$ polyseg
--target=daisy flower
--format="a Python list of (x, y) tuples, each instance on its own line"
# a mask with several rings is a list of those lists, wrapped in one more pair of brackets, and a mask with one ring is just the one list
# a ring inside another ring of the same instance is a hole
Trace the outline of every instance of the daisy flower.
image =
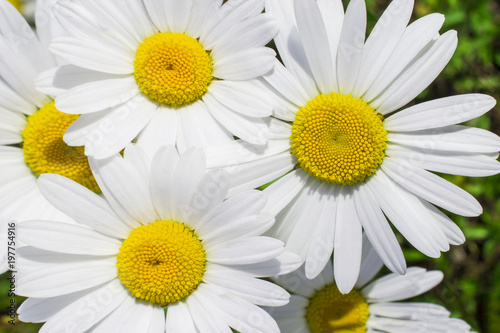
[[(42, 75), (37, 85), (45, 91), (57, 91), (56, 105), (62, 112), (82, 115), (68, 130), (64, 138), (69, 145), (85, 145), (87, 155), (97, 158), (105, 158), (116, 153), (137, 137), (137, 143), (153, 153), (161, 145), (176, 145), (181, 152), (192, 146), (203, 146), (233, 140), (233, 136), (259, 145), (267, 141), (267, 128), (263, 118), (272, 114), (272, 102), (261, 92), (263, 88), (257, 79), (273, 68), (276, 52), (263, 46), (277, 34), (277, 25), (268, 14), (262, 14), (265, 0), (230, 0), (222, 4), (223, 0), (158, 0), (86, 1), (58, 1), (54, 9), (57, 19), (70, 35), (53, 39), (51, 46), (53, 53), (66, 59), (71, 65), (59, 67)], [(65, 83), (85, 77), (86, 83), (67, 90)], [(79, 69), (84, 68), (95, 72), (90, 78)]]
[(240, 188), (259, 186), (285, 175), (266, 190), (273, 199), (269, 209), (278, 215), (271, 235), (285, 241), (287, 249), (301, 255), (305, 263), (306, 276), (311, 279), (318, 275), (330, 259), (333, 250), (336, 282), (341, 292), (348, 293), (356, 282), (360, 268), (363, 229), (384, 263), (394, 272), (405, 273), (406, 265), (402, 251), (387, 219), (417, 249), (428, 256), (436, 258), (452, 244), (461, 244), (465, 239), (458, 227), (435, 206), (463, 216), (478, 216), (482, 211), (481, 206), (470, 194), (429, 171), (468, 176), (489, 176), (499, 172), (498, 154), (500, 137), (487, 131), (458, 124), (479, 116), (491, 109), (496, 103), (491, 96), (472, 94), (449, 97), (403, 108), (435, 79), (454, 53), (457, 43), (456, 31), (438, 34), (445, 18), (439, 14), (428, 15), (407, 26), (413, 7), (412, 0), (395, 0), (388, 7), (365, 42), (366, 8), (363, 0), (351, 0), (344, 15), (341, 1), (305, 0), (267, 0), (265, 11), (278, 19), (280, 31), (275, 40), (284, 66), (277, 62), (272, 72), (264, 76), (275, 96), (275, 119), (271, 124), (274, 134), (266, 147), (251, 146), (245, 143), (236, 143), (207, 148), (209, 166), (229, 166), (236, 176), (234, 185)]
[(470, 332), (470, 326), (462, 320), (449, 317), (450, 313), (442, 306), (430, 303), (406, 302), (399, 302), (427, 292), (442, 281), (443, 273), (439, 271), (428, 271), (424, 268), (409, 267), (406, 275), (390, 274), (371, 281), (383, 265), (367, 240), (363, 245), (363, 258), (361, 272), (354, 289), (348, 294), (341, 294), (334, 281), (332, 266), (327, 266), (314, 280), (308, 280), (304, 274), (304, 270), (300, 269), (293, 273), (276, 278), (275, 281), (292, 293), (289, 304), (283, 307), (269, 310), (278, 323), (282, 332), (305, 333), (334, 332), (358, 333), (367, 332), (382, 332), (395, 333), (399, 332), (460, 333)]
[(276, 322), (258, 305), (281, 306), (288, 302), (289, 294), (277, 285), (258, 278), (288, 273), (300, 267), (300, 257), (284, 251), (284, 242), (260, 235), (273, 225), (274, 217), (261, 211), (268, 201), (264, 193), (255, 190), (238, 194), (225, 200), (229, 184), (228, 174), (219, 170), (206, 171), (203, 152), (191, 148), (180, 157), (173, 146), (163, 147), (150, 161), (140, 148), (131, 146), (125, 150), (123, 159), (119, 154), (108, 159), (90, 161), (105, 198), (62, 176), (50, 174), (42, 175), (39, 180), (40, 186), (49, 201), (76, 220), (80, 225), (49, 221), (27, 221), (19, 224), (19, 238), (30, 246), (20, 249), (18, 294), (29, 297), (19, 309), (19, 320), (30, 322), (46, 322), (40, 332), (112, 332), (229, 332), (233, 328), (241, 332), (279, 332)]
[(34, 86), (35, 78), (42, 72), (55, 66), (57, 62), (47, 49), (47, 44), (51, 36), (60, 32), (55, 24), (45, 21), (49, 18), (48, 1), (42, 0), (37, 3), (38, 30), (36, 35), (17, 10), (5, 0), (0, 0), (0, 164), (2, 171), (0, 178), (0, 212), (4, 218), (18, 220), (38, 218), (47, 218), (68, 219), (65, 215), (50, 205), (40, 192), (36, 180), (42, 174), (47, 172), (60, 174), (71, 178), (98, 192), (98, 188), (90, 169), (83, 147), (70, 147), (64, 143), (62, 137), (66, 129), (78, 116), (64, 114), (56, 110), (51, 97), (37, 91)]

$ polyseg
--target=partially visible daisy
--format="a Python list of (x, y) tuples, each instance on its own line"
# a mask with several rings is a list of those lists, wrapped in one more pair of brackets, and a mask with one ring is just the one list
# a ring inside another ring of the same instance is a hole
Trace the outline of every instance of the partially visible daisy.
[(239, 174), (233, 185), (241, 188), (259, 186), (287, 174), (266, 190), (276, 203), (269, 206), (273, 213), (280, 212), (270, 234), (286, 242), (287, 249), (301, 255), (305, 263), (306, 277), (315, 278), (330, 260), (333, 251), (333, 264), (338, 287), (344, 293), (349, 292), (357, 280), (361, 258), (361, 237), (363, 228), (383, 262), (394, 272), (405, 273), (406, 265), (402, 251), (388, 220), (421, 252), (434, 258), (449, 249), (449, 244), (461, 244), (465, 237), (458, 227), (434, 205), (463, 216), (478, 216), (482, 211), (481, 206), (470, 194), (429, 171), (476, 177), (493, 175), (500, 172), (500, 164), (497, 160), (500, 141), (498, 136), (485, 130), (456, 125), (486, 113), (497, 103), (491, 96), (474, 94), (449, 97), (420, 104), (398, 111), (428, 86), (441, 71), (454, 53), (457, 43), (456, 31), (451, 31), (438, 35), (445, 18), (439, 14), (431, 14), (407, 26), (413, 7), (413, 0), (396, 0), (391, 3), (365, 42), (366, 10), (364, 0), (351, 0), (344, 16), (342, 1), (287, 0), (267, 0), (265, 11), (278, 19), (280, 31), (275, 39), (284, 66), (277, 62), (273, 71), (263, 76), (275, 93), (275, 117), (284, 121), (272, 120), (273, 138), (265, 147), (251, 146), (243, 142), (206, 148), (210, 166), (230, 166), (232, 172)]
[(204, 157), (200, 150), (190, 149), (180, 157), (174, 147), (163, 147), (150, 162), (142, 149), (132, 146), (126, 149), (123, 158), (118, 154), (108, 159), (90, 161), (104, 197), (98, 196), (79, 184), (58, 175), (41, 175), (39, 185), (49, 201), (76, 220), (80, 225), (49, 221), (27, 221), (19, 224), (19, 238), (29, 245), (20, 252), (18, 294), (29, 297), (19, 309), (19, 320), (30, 322), (46, 322), (41, 332), (166, 332), (231, 332), (230, 326), (240, 332), (279, 332), (273, 318), (256, 305), (281, 306), (288, 302), (289, 294), (277, 285), (258, 278), (288, 273), (300, 267), (300, 257), (285, 251), (282, 241), (260, 235), (273, 225), (274, 217), (261, 211), (268, 200), (261, 191), (244, 192), (225, 200), (229, 183), (228, 175), (219, 169), (206, 172)]
[(34, 19), (35, 10), (36, 4), (36, 0), (6, 0), (9, 2), (29, 21), (32, 22)]
[(36, 77), (42, 72), (55, 66), (57, 62), (47, 49), (47, 44), (53, 35), (61, 33), (50, 19), (48, 7), (50, 0), (39, 0), (37, 6), (38, 29), (36, 35), (17, 10), (5, 0), (0, 0), (0, 167), (2, 171), (0, 177), (0, 213), (7, 219), (21, 220), (37, 218), (41, 219), (48, 218), (67, 219), (67, 217), (48, 203), (39, 190), (36, 181), (38, 177), (45, 172), (58, 173), (76, 180), (94, 190), (99, 191), (82, 147), (69, 147), (62, 139), (64, 131), (78, 116), (64, 114), (56, 110), (52, 98), (37, 91), (34, 82)]
[(394, 333), (407, 332), (448, 333), (461, 333), (470, 332), (470, 326), (461, 319), (450, 318), (450, 312), (443, 307), (432, 303), (399, 302), (427, 292), (442, 281), (443, 273), (439, 271), (428, 271), (424, 268), (410, 267), (405, 275), (390, 274), (370, 282), (382, 267), (382, 262), (366, 240), (363, 249), (363, 258), (360, 275), (353, 290), (347, 294), (340, 293), (334, 281), (332, 267), (328, 265), (314, 280), (308, 280), (305, 276), (303, 268), (289, 274), (274, 279), (292, 294), (288, 305), (268, 310), (276, 320), (282, 332), (292, 333), (326, 333), (330, 332), (341, 333), (383, 332)]
[[(264, 46), (277, 34), (277, 25), (268, 14), (262, 14), (265, 0), (230, 0), (222, 4), (222, 0), (128, 0), (124, 1), (58, 1), (54, 9), (58, 20), (72, 37), (54, 38), (51, 49), (54, 53), (66, 59), (71, 65), (60, 67), (46, 73), (39, 80), (40, 90), (58, 92), (55, 105), (62, 111), (71, 114), (82, 114), (68, 130), (64, 138), (69, 145), (85, 145), (87, 155), (97, 158), (105, 158), (116, 153), (137, 137), (137, 143), (153, 153), (158, 146), (172, 144), (182, 151), (192, 146), (202, 147), (210, 144), (231, 141), (234, 136), (255, 144), (264, 144), (267, 140), (267, 128), (263, 119), (272, 113), (272, 102), (261, 92), (263, 88), (257, 79), (272, 69), (276, 52)], [(65, 82), (85, 78), (89, 81), (66, 91)], [(87, 77), (74, 66), (95, 71), (92, 77)]]

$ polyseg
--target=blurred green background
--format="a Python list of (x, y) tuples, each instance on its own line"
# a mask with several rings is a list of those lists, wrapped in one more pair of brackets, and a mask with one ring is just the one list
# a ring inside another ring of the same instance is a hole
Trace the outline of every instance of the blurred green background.
[[(464, 232), (467, 240), (464, 245), (452, 248), (448, 253), (444, 253), (438, 260), (432, 260), (422, 255), (407, 244), (403, 242), (408, 265), (417, 265), (431, 269), (439, 269), (445, 273), (445, 281), (431, 292), (414, 300), (442, 304), (451, 311), (453, 316), (466, 320), (474, 330), (483, 333), (494, 333), (500, 331), (500, 176), (481, 178), (471, 178), (445, 175), (444, 177), (465, 189), (476, 197), (481, 203), (485, 211), (479, 218), (465, 218), (458, 216), (451, 216)], [(416, 102), (463, 93), (486, 93), (500, 100), (500, 2), (493, 0), (415, 0), (414, 20), (433, 12), (439, 12), (446, 15), (446, 21), (442, 31), (453, 29), (458, 31), (459, 41), (458, 48), (453, 58), (440, 76), (425, 92), (420, 95)], [(16, 326), (8, 325), (6, 316), (9, 300), (3, 293), (0, 297), (0, 332), (15, 332), (24, 333), (37, 332), (40, 325), (16, 322)], [(497, 107), (486, 115), (472, 121), (468, 125), (486, 128), (500, 135), (500, 108)], [(371, 29), (390, 1), (386, 0), (367, 0), (369, 27)], [(5, 294), (9, 287), (6, 274), (0, 276), (0, 290)], [(23, 300), (18, 297), (18, 304)]]

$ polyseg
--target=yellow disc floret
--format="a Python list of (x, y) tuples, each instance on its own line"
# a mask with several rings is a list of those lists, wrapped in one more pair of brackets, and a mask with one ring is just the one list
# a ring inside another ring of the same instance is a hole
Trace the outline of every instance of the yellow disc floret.
[(6, 0), (9, 2), (19, 11), (23, 10), (22, 9), (22, 4), (20, 0)]
[(382, 162), (387, 140), (382, 116), (360, 99), (335, 93), (327, 95), (320, 95), (310, 101), (298, 111), (292, 127), (291, 144), (292, 152), (297, 158), (302, 168), (321, 181), (335, 184), (350, 185), (363, 180), (374, 173)]
[(183, 299), (193, 292), (201, 282), (205, 270), (206, 258), (200, 241), (191, 229), (178, 222), (161, 220), (137, 228), (131, 232), (121, 245), (117, 259), (118, 274), (121, 281), (135, 297), (164, 306)]
[(78, 115), (72, 115), (59, 112), (56, 108), (54, 102), (50, 102), (28, 118), (26, 128), (22, 131), (23, 141), (23, 150), (25, 162), (37, 177), (44, 173), (52, 173), (64, 176), (77, 182), (95, 192), (99, 194), (100, 190), (91, 171), (83, 146), (77, 147), (68, 146), (63, 140), (63, 136), (66, 130), (78, 117)]
[(181, 106), (194, 102), (199, 99), (205, 94), (212, 79), (212, 61), (208, 53), (197, 40), (181, 33), (157, 33), (142, 42), (136, 52), (134, 64), (135, 69), (134, 73), (136, 81), (141, 91), (151, 99), (157, 102), (172, 106)]
[(368, 305), (366, 301), (359, 291), (353, 290), (348, 294), (341, 294), (336, 285), (329, 285), (318, 291), (310, 300), (306, 310), (306, 319), (311, 333), (361, 333), (366, 331), (366, 325), (369, 315)]

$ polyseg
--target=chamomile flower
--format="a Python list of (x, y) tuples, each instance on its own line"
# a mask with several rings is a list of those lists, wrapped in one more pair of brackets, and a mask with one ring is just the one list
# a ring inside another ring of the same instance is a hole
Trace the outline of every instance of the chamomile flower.
[(66, 219), (67, 217), (49, 204), (40, 192), (36, 181), (39, 175), (47, 172), (56, 173), (69, 177), (96, 191), (98, 188), (90, 169), (83, 147), (69, 147), (62, 138), (66, 128), (78, 117), (58, 112), (51, 97), (36, 91), (34, 82), (36, 77), (43, 71), (55, 66), (57, 62), (47, 49), (48, 41), (54, 33), (59, 33), (55, 24), (50, 24), (48, 5), (49, 0), (38, 1), (37, 16), (41, 20), (36, 35), (17, 10), (5, 0), (0, 0), (0, 166), (2, 170), (0, 177), (0, 212), (4, 218), (18, 220), (40, 218), (51, 218)]
[[(272, 102), (261, 92), (263, 88), (257, 79), (273, 68), (276, 52), (264, 46), (278, 33), (276, 23), (266, 14), (262, 14), (265, 0), (230, 0), (222, 4), (222, 0), (158, 0), (86, 1), (59, 1), (54, 8), (58, 20), (71, 36), (55, 38), (51, 45), (51, 50), (71, 63), (46, 73), (39, 79), (39, 87), (45, 91), (59, 91), (56, 101), (57, 109), (70, 114), (82, 114), (67, 132), (64, 140), (71, 145), (85, 145), (87, 155), (97, 158), (105, 158), (116, 153), (137, 137), (137, 143), (152, 152), (161, 145), (176, 145), (181, 152), (194, 145), (199, 147), (233, 140), (233, 136), (257, 144), (264, 144), (267, 140), (267, 128), (263, 119), (272, 114)], [(69, 80), (80, 80), (83, 74), (73, 66), (95, 71), (86, 83), (67, 90), (65, 84)]]
[(258, 305), (281, 306), (288, 302), (289, 294), (277, 285), (258, 278), (288, 273), (300, 267), (300, 257), (285, 251), (282, 241), (260, 235), (274, 223), (274, 217), (261, 211), (268, 201), (261, 191), (249, 191), (225, 199), (229, 184), (228, 174), (219, 170), (206, 171), (204, 157), (200, 150), (190, 149), (180, 157), (174, 147), (164, 147), (150, 160), (142, 149), (131, 146), (125, 150), (123, 159), (119, 154), (104, 160), (91, 160), (91, 165), (105, 198), (62, 176), (46, 174), (39, 178), (40, 187), (49, 201), (76, 220), (80, 225), (49, 221), (27, 221), (19, 224), (19, 237), (30, 246), (20, 250), (18, 294), (30, 297), (19, 309), (19, 320), (30, 322), (46, 322), (41, 332), (81, 332), (90, 331), (115, 332), (231, 332), (230, 326), (240, 332), (279, 332), (276, 322)]
[(409, 268), (406, 275), (391, 274), (372, 280), (383, 264), (367, 242), (364, 243), (361, 273), (353, 290), (347, 294), (340, 293), (335, 283), (331, 266), (326, 266), (319, 276), (312, 280), (305, 278), (304, 269), (276, 278), (276, 282), (292, 293), (290, 303), (283, 307), (269, 310), (278, 323), (282, 332), (307, 333), (333, 332), (338, 333), (386, 332), (391, 333), (401, 332), (458, 333), (470, 332), (470, 326), (462, 320), (449, 317), (450, 313), (442, 306), (430, 303), (406, 302), (399, 302), (427, 292), (442, 281), (444, 275), (439, 271), (428, 271), (424, 268), (414, 267)]
[(207, 148), (210, 166), (229, 165), (236, 175), (233, 185), (242, 188), (260, 186), (277, 178), (283, 177), (266, 189), (274, 203), (269, 209), (279, 216), (270, 234), (286, 242), (287, 249), (301, 255), (305, 263), (305, 271), (308, 278), (315, 278), (328, 262), (333, 251), (333, 265), (338, 288), (344, 293), (349, 292), (356, 282), (360, 268), (363, 229), (384, 263), (394, 272), (405, 273), (406, 265), (400, 246), (387, 220), (391, 221), (403, 236), (421, 252), (434, 258), (449, 249), (449, 244), (462, 244), (464, 236), (460, 229), (434, 205), (463, 216), (478, 216), (482, 211), (481, 206), (470, 194), (429, 171), (468, 176), (489, 176), (499, 172), (498, 154), (500, 137), (487, 131), (458, 124), (479, 116), (491, 109), (497, 103), (489, 95), (473, 94), (444, 98), (401, 109), (431, 83), (452, 56), (457, 44), (456, 32), (451, 31), (438, 35), (445, 18), (439, 14), (431, 14), (407, 25), (413, 9), (413, 0), (396, 0), (391, 3), (365, 42), (366, 10), (364, 0), (352, 0), (344, 13), (341, 1), (287, 0), (267, 0), (265, 11), (278, 19), (280, 31), (275, 40), (284, 66), (277, 62), (273, 71), (263, 76), (275, 94), (275, 117), (282, 120), (272, 120), (273, 138), (266, 147), (251, 146), (243, 142)]

